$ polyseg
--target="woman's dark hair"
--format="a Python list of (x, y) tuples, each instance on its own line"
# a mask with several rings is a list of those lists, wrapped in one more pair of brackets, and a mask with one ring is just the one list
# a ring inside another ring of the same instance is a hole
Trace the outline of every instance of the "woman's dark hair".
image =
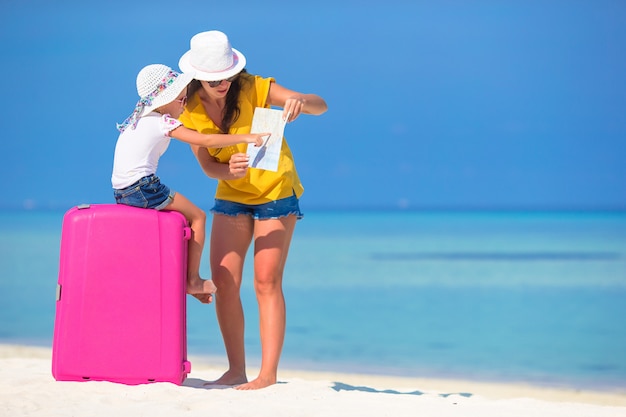
[[(247, 74), (247, 72), (244, 68), (239, 74), (239, 76), (232, 82), (229, 90), (226, 96), (226, 104), (222, 115), (222, 119), (220, 124), (222, 133), (228, 133), (229, 129), (238, 118), (240, 114), (240, 110), (238, 104), (239, 95), (242, 88), (242, 83), (248, 82), (248, 78), (242, 75)], [(187, 96), (192, 97), (201, 87), (201, 82), (195, 79), (188, 85)]]

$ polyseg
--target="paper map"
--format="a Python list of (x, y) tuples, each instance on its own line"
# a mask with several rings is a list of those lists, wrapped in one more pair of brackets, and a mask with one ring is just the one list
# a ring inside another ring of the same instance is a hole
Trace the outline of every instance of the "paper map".
[(251, 133), (260, 133), (271, 132), (271, 136), (268, 137), (262, 147), (257, 147), (253, 144), (248, 144), (247, 152), (250, 157), (250, 167), (272, 171), (277, 171), (281, 148), (284, 130), (286, 123), (282, 118), (283, 110), (256, 107), (251, 126)]

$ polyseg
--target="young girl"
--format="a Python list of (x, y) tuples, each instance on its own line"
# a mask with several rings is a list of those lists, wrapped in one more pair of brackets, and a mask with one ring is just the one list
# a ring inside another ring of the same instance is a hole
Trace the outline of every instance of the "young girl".
[(177, 73), (167, 66), (159, 64), (145, 66), (139, 73), (136, 82), (140, 98), (132, 114), (121, 124), (116, 125), (120, 133), (115, 149), (112, 179), (113, 192), (117, 203), (144, 208), (173, 210), (181, 212), (190, 223), (192, 234), (189, 244), (188, 259), (187, 293), (193, 295), (204, 303), (210, 303), (216, 288), (211, 280), (201, 279), (199, 271), (201, 257), (205, 239), (206, 214), (183, 195), (172, 190), (160, 182), (156, 174), (159, 158), (167, 149), (172, 137), (195, 146), (211, 148), (222, 147), (243, 143), (253, 143), (257, 146), (262, 146), (264, 134), (201, 134), (185, 127), (175, 118), (180, 116), (186, 102), (186, 87), (193, 78), (193, 74)]

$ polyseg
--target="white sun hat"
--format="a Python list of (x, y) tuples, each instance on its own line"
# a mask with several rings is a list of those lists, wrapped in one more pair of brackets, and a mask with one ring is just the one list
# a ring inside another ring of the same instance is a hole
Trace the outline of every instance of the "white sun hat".
[(246, 57), (240, 52), (232, 47), (228, 38), (223, 32), (214, 30), (214, 31), (201, 32), (193, 36), (190, 41), (190, 50), (185, 53), (179, 60), (179, 67), (184, 72), (195, 72), (194, 78), (199, 80), (210, 81), (217, 81), (229, 78), (237, 74), (243, 70), (246, 64)]
[(130, 125), (134, 129), (138, 121), (142, 116), (151, 112), (160, 107), (168, 104), (175, 100), (191, 81), (194, 77), (193, 73), (179, 73), (173, 70), (168, 66), (160, 64), (152, 64), (145, 67), (138, 73), (136, 81), (137, 91), (140, 98), (132, 114), (121, 124), (116, 125), (118, 129), (121, 133)]

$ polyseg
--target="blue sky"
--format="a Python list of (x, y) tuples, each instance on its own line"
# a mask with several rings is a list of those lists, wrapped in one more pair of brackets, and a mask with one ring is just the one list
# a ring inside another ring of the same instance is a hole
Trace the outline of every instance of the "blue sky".
[[(116, 134), (115, 125), (128, 115), (136, 102), (135, 75), (145, 64), (163, 63), (177, 68), (178, 57), (188, 49), (190, 37), (198, 32), (215, 29), (227, 32), (234, 47), (246, 54), (248, 72), (275, 77), (279, 83), (298, 91), (318, 93), (328, 101), (329, 111), (321, 117), (303, 117), (287, 126), (286, 134), (306, 190), (302, 200), (303, 208), (396, 208), (626, 209), (626, 3), (620, 0), (558, 1), (450, 1), (318, 2), (243, 1), (229, 2), (100, 1), (94, 2), (3, 0), (0, 4), (0, 52), (5, 98), (2, 104), (4, 138), (0, 169), (5, 191), (0, 208), (68, 208), (76, 203), (112, 203), (110, 177)], [(215, 181), (204, 176), (186, 145), (174, 142), (161, 160), (159, 174), (164, 182), (207, 209), (212, 202)]]

